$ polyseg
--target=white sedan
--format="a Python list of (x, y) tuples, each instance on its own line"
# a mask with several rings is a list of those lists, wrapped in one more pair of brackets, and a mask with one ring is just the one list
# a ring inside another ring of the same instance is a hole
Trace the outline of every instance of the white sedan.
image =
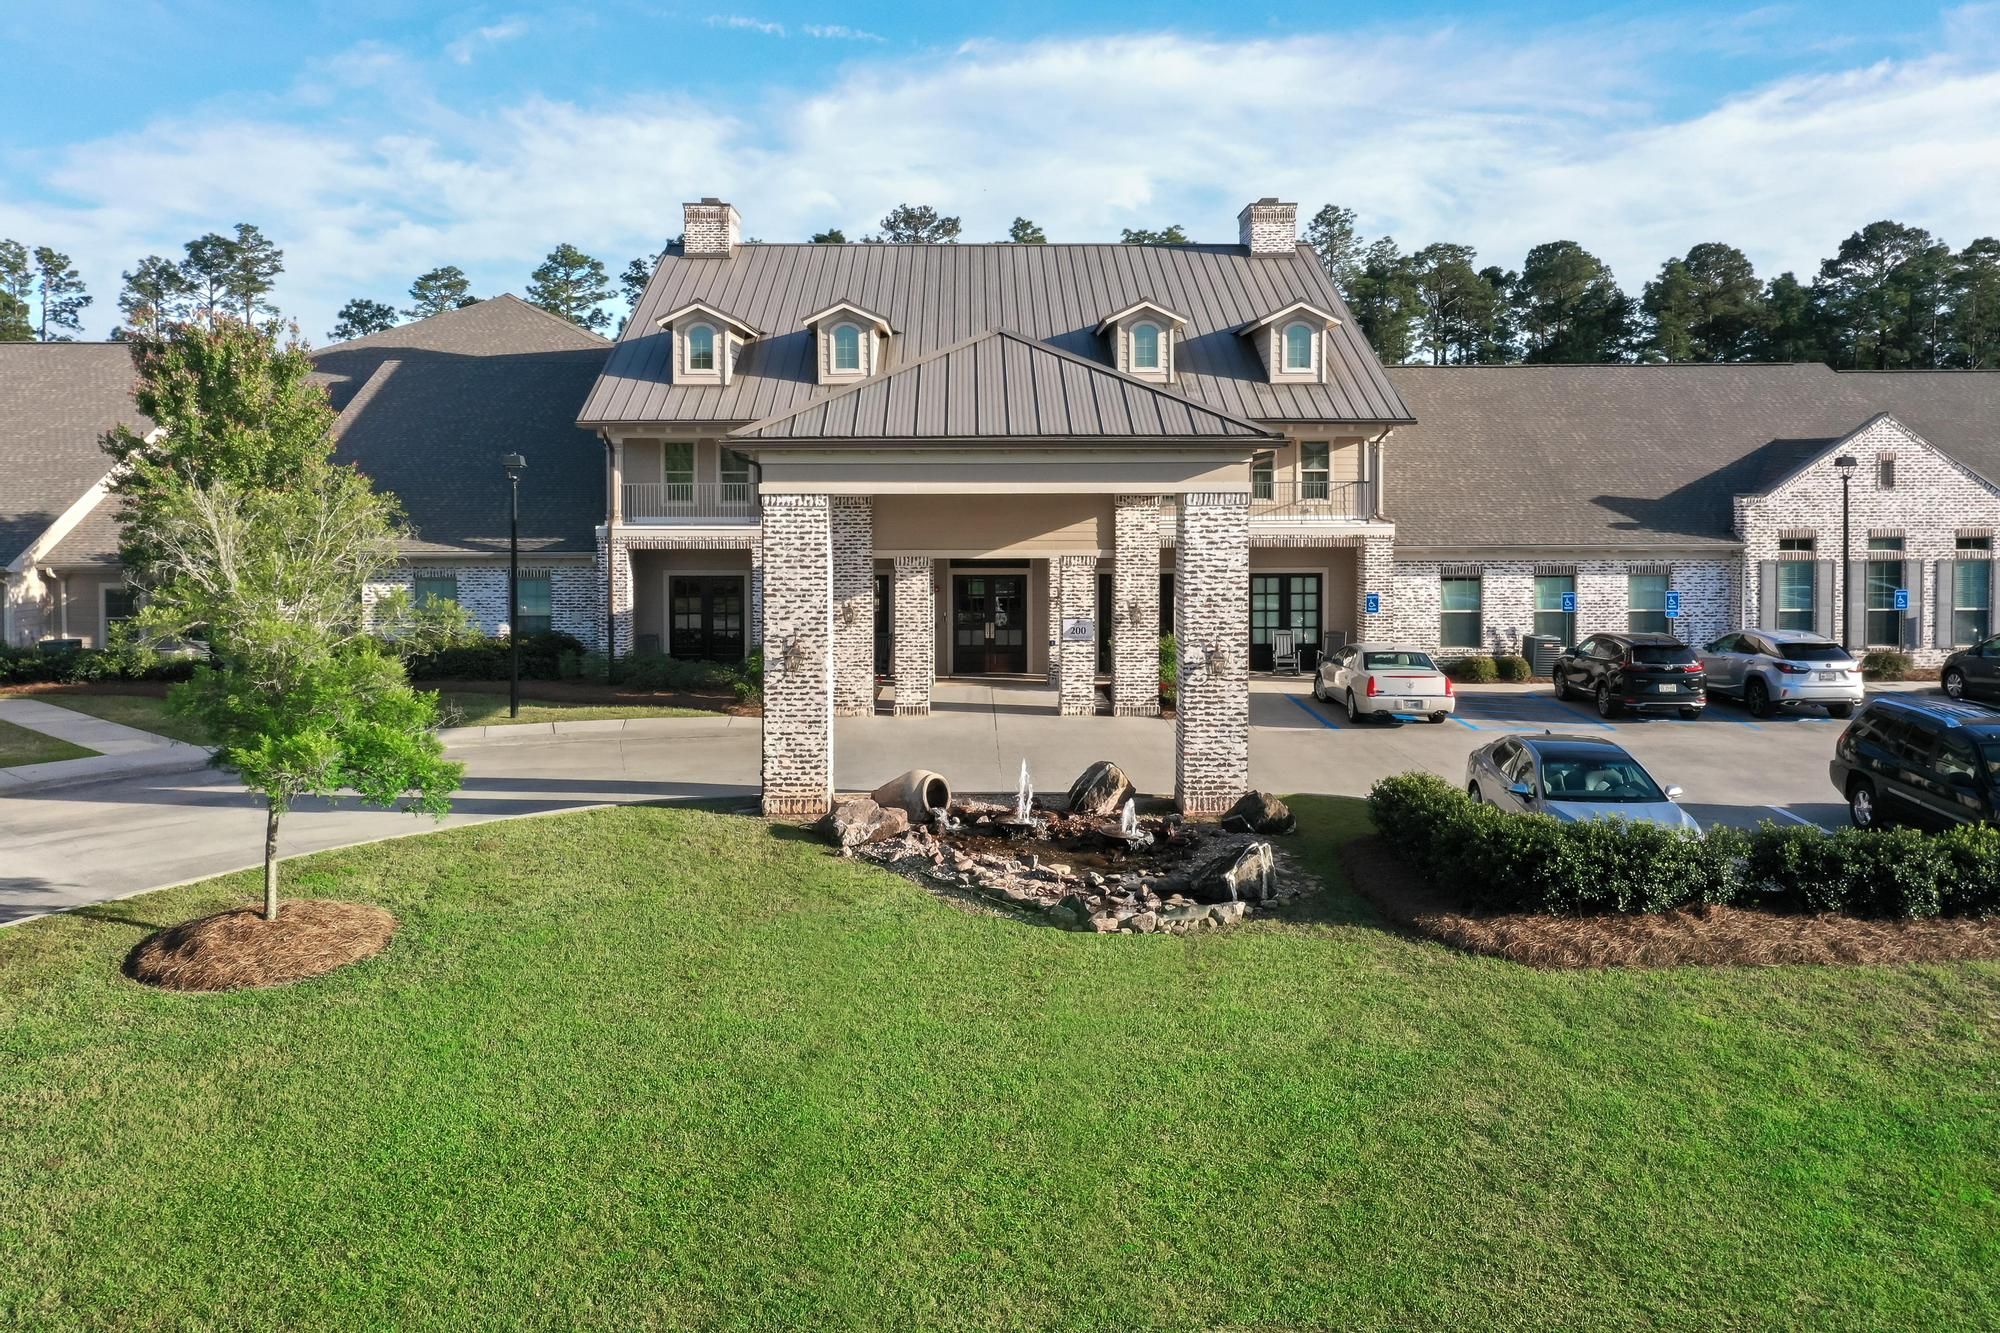
[(1452, 684), (1425, 650), (1389, 643), (1352, 644), (1321, 658), (1312, 687), (1313, 698), (1325, 702), (1340, 701), (1351, 721), (1368, 716), (1425, 716), (1440, 724), (1456, 710)]

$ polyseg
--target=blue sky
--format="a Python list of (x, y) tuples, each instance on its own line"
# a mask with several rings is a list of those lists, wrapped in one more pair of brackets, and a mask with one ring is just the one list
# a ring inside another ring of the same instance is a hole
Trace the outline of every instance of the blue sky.
[(1114, 239), (1120, 227), (1182, 222), (1197, 238), (1231, 239), (1236, 208), (1260, 194), (1343, 203), (1408, 246), (1452, 238), (1509, 267), (1536, 241), (1574, 238), (1605, 257), (1633, 290), (1669, 255), (1712, 238), (1740, 243), (1764, 270), (1808, 269), (1855, 227), (1883, 215), (1931, 227), (1955, 244), (2000, 230), (2000, 4), (1777, 3), (1763, 6), (1401, 3), (1274, 7), (1195, 3), (1145, 10), (1128, 5), (651, 4), (512, 5), (125, 3), (1, 1), (0, 235), (70, 251), (98, 296), (87, 327), (97, 337), (112, 327), (119, 270), (203, 231), (254, 220), (288, 252), (278, 300), (318, 340), (347, 296), (399, 300), (413, 275), (440, 262), (465, 266), (481, 293), (514, 290), (553, 244), (572, 240), (616, 269), (679, 230), (678, 203), (708, 193), (736, 201), (751, 235), (778, 241), (836, 224), (856, 236), (902, 199), (964, 216), (968, 240), (998, 237), (1016, 213), (1037, 219), (1054, 239)]

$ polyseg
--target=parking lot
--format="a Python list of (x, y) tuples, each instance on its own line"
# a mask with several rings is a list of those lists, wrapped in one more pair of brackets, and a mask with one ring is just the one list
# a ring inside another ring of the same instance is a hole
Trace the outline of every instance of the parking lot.
[[(1728, 700), (1712, 702), (1698, 719), (1628, 717), (1606, 722), (1586, 703), (1557, 701), (1549, 686), (1459, 686), (1456, 715), (1445, 722), (1350, 723), (1339, 706), (1313, 701), (1308, 678), (1260, 678), (1253, 686), (1252, 780), (1262, 786), (1286, 777), (1285, 789), (1360, 794), (1380, 776), (1421, 768), (1461, 781), (1469, 752), (1503, 734), (1552, 732), (1613, 738), (1643, 763), (1662, 785), (1677, 784), (1686, 790), (1682, 803), (1701, 823), (1751, 827), (1764, 820), (1797, 821), (1833, 828), (1846, 824), (1846, 807), (1828, 780), (1828, 761), (1844, 724), (1814, 708), (1758, 720)], [(1930, 683), (1881, 687), (1892, 692), (1936, 692)]]

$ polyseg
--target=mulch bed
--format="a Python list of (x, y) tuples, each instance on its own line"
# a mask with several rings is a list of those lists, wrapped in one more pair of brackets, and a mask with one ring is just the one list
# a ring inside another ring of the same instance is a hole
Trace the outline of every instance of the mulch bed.
[(1431, 888), (1377, 835), (1346, 843), (1341, 852), (1351, 885), (1400, 927), (1468, 952), (1490, 955), (1539, 968), (1658, 967), (1699, 965), (1880, 964), (2000, 959), (2000, 918), (1951, 917), (1909, 920), (1880, 920), (1829, 914), (1812, 915), (1715, 906), (1691, 907), (1660, 913), (1563, 917), (1521, 913), (1479, 914)]
[(124, 971), (135, 980), (166, 989), (192, 991), (220, 991), (285, 984), (311, 978), (377, 954), (387, 945), (397, 926), (396, 917), (378, 906), (335, 900), (282, 900), (277, 921), (266, 922), (259, 907), (237, 908), (165, 928), (144, 940), (129, 954)]
[[(760, 716), (761, 706), (741, 704), (733, 693), (657, 692), (630, 691), (615, 686), (576, 681), (522, 681), (521, 692), (522, 701), (587, 704), (624, 707), (641, 706), (679, 707), (742, 716)], [(506, 696), (510, 690), (508, 682), (431, 679), (412, 682), (419, 689)]]
[(83, 684), (42, 682), (10, 685), (0, 689), (0, 697), (31, 697), (37, 695), (113, 695), (164, 698), (172, 687), (171, 682), (115, 680)]

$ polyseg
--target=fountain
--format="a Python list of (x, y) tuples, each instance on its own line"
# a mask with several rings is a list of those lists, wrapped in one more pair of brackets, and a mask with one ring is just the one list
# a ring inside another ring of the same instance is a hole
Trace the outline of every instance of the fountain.
[(1123, 805), (1120, 817), (1119, 832), (1122, 837), (1129, 840), (1135, 837), (1139, 831), (1135, 799), (1129, 797)]
[(1033, 791), (1028, 764), (1024, 756), (1021, 764), (1019, 781), (1013, 819), (1014, 824), (1027, 824), (1031, 822), (1031, 811)]

